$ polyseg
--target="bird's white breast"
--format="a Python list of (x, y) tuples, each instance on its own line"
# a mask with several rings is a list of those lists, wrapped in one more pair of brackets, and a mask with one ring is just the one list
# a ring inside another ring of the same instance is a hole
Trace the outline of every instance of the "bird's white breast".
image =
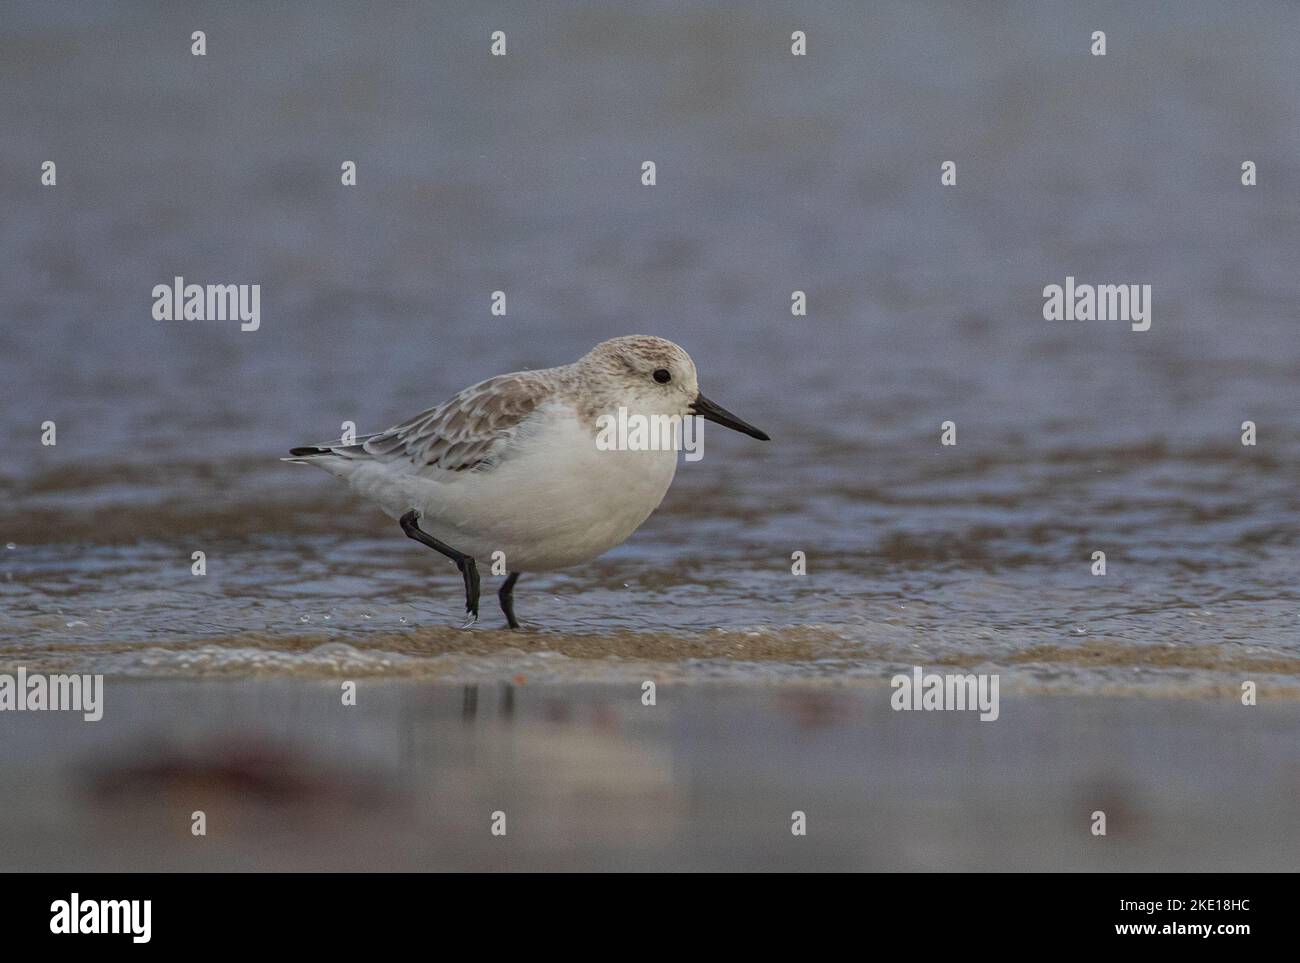
[(422, 514), (419, 523), (424, 530), (457, 550), (474, 556), (483, 567), (492, 563), (494, 551), (504, 552), (507, 571), (535, 571), (565, 567), (587, 561), (624, 542), (660, 504), (676, 472), (677, 452), (599, 450), (595, 436), (569, 405), (551, 404), (537, 409), (520, 427), (496, 465), (485, 471), (437, 472), (431, 475), (394, 472), (392, 464), (361, 466), (347, 479), (354, 489), (378, 501), (394, 518), (413, 507)]

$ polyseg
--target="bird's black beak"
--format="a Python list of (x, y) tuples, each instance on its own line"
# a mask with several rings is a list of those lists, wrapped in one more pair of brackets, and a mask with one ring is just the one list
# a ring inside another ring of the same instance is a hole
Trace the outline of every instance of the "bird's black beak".
[(690, 407), (693, 413), (710, 421), (732, 429), (760, 440), (766, 441), (770, 440), (769, 436), (759, 429), (743, 421), (725, 409), (704, 397), (700, 393)]

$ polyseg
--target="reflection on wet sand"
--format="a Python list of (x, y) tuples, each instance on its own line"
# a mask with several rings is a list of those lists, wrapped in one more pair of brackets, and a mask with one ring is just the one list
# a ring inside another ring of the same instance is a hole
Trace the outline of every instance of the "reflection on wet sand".
[[(1300, 858), (1300, 798), (1294, 730), (1300, 711), (1293, 702), (1247, 709), (1231, 702), (1173, 702), (1102, 698), (1004, 698), (999, 722), (983, 724), (963, 713), (899, 714), (888, 709), (888, 690), (659, 684), (655, 706), (643, 705), (640, 685), (429, 684), (362, 679), (355, 708), (342, 705), (339, 684), (299, 680), (115, 682), (103, 722), (90, 726), (45, 712), (9, 720), (10, 762), (0, 773), (7, 818), (0, 822), (0, 869), (1005, 869), (1284, 869)], [(1092, 837), (1088, 815), (1099, 808), (1108, 812), (1108, 837)], [(791, 812), (807, 814), (808, 835), (791, 836)], [(205, 816), (206, 836), (191, 833), (195, 812)], [(496, 813), (504, 814), (505, 836), (490, 832)]]

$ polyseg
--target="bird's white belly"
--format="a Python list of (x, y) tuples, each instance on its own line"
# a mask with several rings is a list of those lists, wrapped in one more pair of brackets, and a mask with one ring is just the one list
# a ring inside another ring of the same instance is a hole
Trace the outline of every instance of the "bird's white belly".
[(361, 466), (347, 479), (355, 490), (374, 499), (394, 518), (414, 507), (420, 514), (419, 527), (456, 550), (473, 556), (485, 571), (500, 551), (507, 571), (535, 571), (562, 568), (590, 560), (625, 541), (661, 503), (676, 472), (676, 451), (601, 451), (592, 434), (570, 412), (551, 414), (515, 440), (520, 448), (488, 471), (440, 472), (436, 478), (407, 473), (396, 477), (386, 465)]

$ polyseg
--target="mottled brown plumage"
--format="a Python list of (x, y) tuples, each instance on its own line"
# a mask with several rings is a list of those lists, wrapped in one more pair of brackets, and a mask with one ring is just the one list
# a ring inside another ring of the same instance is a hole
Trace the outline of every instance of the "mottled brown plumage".
[(385, 431), (362, 437), (354, 444), (324, 444), (315, 453), (386, 461), (406, 460), (418, 468), (431, 468), (449, 471), (486, 470), (494, 465), (521, 422), (539, 406), (550, 400), (572, 405), (585, 425), (594, 431), (597, 416), (612, 411), (627, 400), (617, 387), (628, 374), (647, 376), (658, 367), (689, 373), (693, 385), (695, 370), (689, 355), (674, 343), (653, 336), (633, 335), (604, 341), (577, 362), (552, 368), (501, 374), (467, 387), (442, 404), (426, 410)]

